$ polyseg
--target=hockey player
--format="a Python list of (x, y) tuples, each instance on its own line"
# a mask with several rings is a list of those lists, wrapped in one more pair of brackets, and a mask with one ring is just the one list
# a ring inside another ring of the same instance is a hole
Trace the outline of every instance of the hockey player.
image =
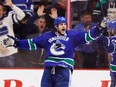
[[(102, 37), (100, 38), (100, 43), (99, 43), (99, 46), (101, 47), (101, 46), (104, 47), (108, 53), (111, 53), (109, 55), (111, 55), (111, 61), (108, 62), (110, 63), (109, 68), (110, 68), (111, 84), (110, 87), (116, 87), (116, 34), (115, 34), (115, 36), (113, 36), (109, 38), (105, 36)], [(115, 32), (116, 33), (116, 32)]]
[(104, 47), (109, 54), (110, 54), (112, 59), (111, 58), (110, 65), (110, 69), (111, 83), (110, 87), (116, 87), (116, 6), (115, 8), (116, 1), (114, 0), (107, 0), (111, 3), (106, 3), (107, 5), (106, 7), (105, 4), (103, 6), (105, 7), (103, 8), (108, 7), (106, 16), (106, 20), (107, 28), (110, 34), (110, 37), (102, 36), (102, 37), (98, 39), (100, 43), (98, 44), (103, 47)]
[(99, 28), (96, 26), (92, 29), (87, 32), (82, 32), (78, 33), (77, 31), (73, 30), (67, 30), (67, 20), (63, 17), (58, 17), (54, 19), (54, 25), (56, 29), (54, 31), (48, 32), (45, 33), (40, 36), (34, 37), (36, 38), (29, 39), (19, 40), (13, 37), (8, 35), (8, 37), (13, 39), (15, 41), (14, 46), (25, 50), (35, 50), (39, 48), (43, 48), (45, 49), (47, 53), (46, 54), (44, 66), (44, 71), (43, 76), (41, 82), (41, 87), (70, 87), (71, 73), (73, 71), (74, 65), (74, 58), (73, 60), (74, 51), (75, 47), (80, 45), (83, 44), (88, 43), (92, 41), (97, 39), (102, 33), (101, 32), (101, 28)]
[(100, 43), (98, 43), (98, 45), (104, 47), (107, 52), (110, 53), (111, 57), (111, 61), (108, 63), (110, 63), (109, 67), (110, 69), (111, 83), (110, 87), (116, 87), (116, 21), (111, 21), (108, 26), (109, 29), (110, 27), (110, 37), (103, 36), (98, 39)]

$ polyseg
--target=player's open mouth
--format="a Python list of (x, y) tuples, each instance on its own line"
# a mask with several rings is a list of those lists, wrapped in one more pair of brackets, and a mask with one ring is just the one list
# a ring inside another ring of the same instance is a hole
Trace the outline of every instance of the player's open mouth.
[(39, 26), (42, 28), (44, 28), (44, 26)]
[(65, 29), (62, 29), (62, 31), (65, 31)]

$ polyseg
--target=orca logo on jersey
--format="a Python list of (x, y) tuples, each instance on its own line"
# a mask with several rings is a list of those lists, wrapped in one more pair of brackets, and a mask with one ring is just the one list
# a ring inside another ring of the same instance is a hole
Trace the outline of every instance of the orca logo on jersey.
[(59, 55), (63, 55), (65, 53), (64, 50), (66, 48), (64, 44), (60, 43), (59, 39), (58, 41), (57, 39), (56, 43), (53, 43), (50, 49), (51, 53), (54, 55), (58, 56)]

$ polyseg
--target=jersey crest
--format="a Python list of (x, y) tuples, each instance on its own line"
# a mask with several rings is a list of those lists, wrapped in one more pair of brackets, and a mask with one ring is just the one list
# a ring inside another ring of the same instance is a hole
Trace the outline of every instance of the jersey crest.
[(64, 44), (63, 44), (58, 40), (56, 40), (56, 42), (52, 44), (51, 48), (50, 49), (50, 50), (53, 55), (57, 55), (56, 56), (65, 54), (64, 49), (66, 48)]

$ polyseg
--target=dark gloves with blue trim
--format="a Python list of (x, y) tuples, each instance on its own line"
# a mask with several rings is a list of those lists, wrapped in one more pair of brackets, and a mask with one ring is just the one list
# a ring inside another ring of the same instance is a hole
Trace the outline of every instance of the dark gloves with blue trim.
[(11, 46), (14, 46), (16, 49), (18, 46), (18, 44), (20, 40), (19, 39), (9, 35), (6, 35), (13, 40), (14, 40), (14, 44)]

